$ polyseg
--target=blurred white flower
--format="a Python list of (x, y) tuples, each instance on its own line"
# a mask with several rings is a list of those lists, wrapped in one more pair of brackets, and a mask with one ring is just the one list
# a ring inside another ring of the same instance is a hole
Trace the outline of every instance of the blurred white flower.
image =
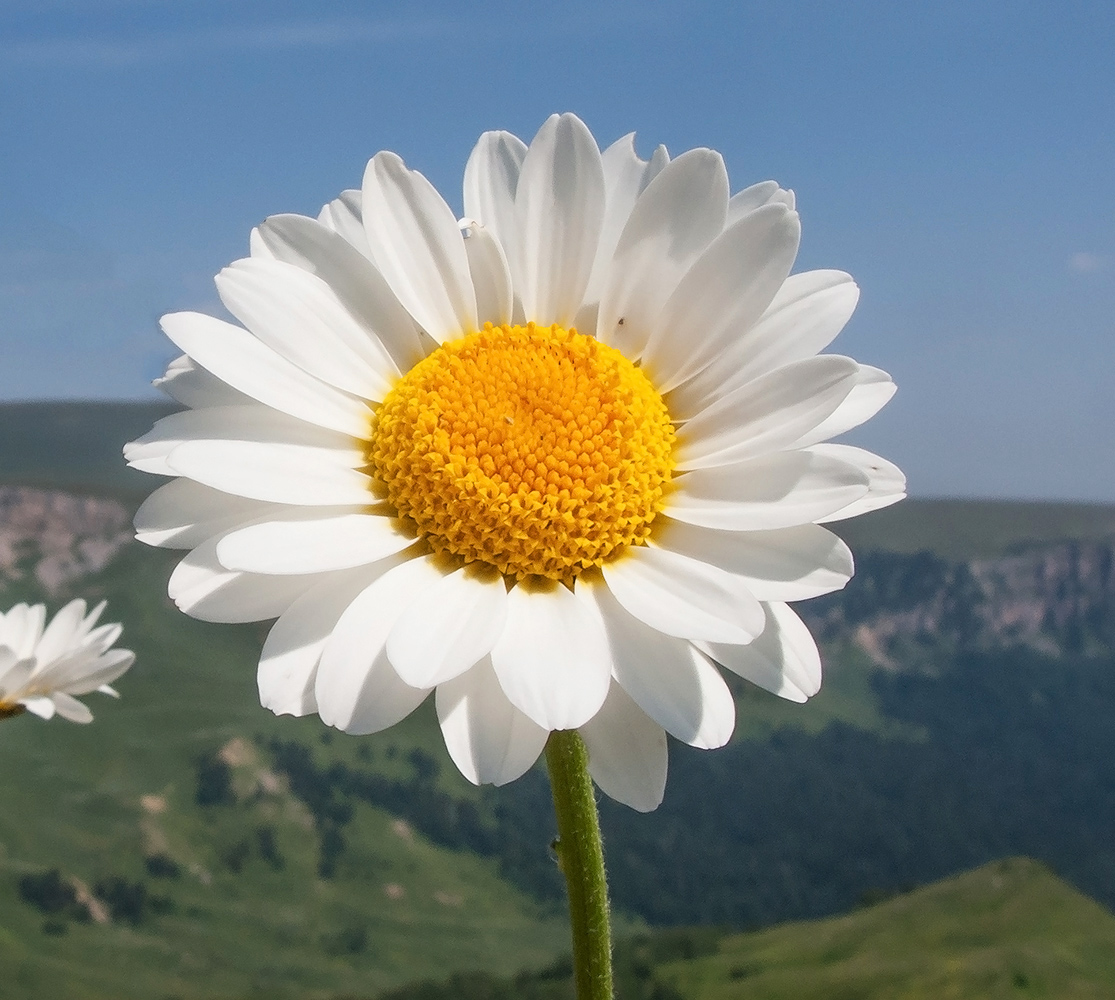
[(86, 723), (94, 718), (88, 707), (75, 697), (95, 691), (119, 697), (109, 684), (130, 668), (136, 658), (130, 650), (112, 648), (123, 630), (120, 624), (95, 625), (105, 606), (104, 601), (87, 614), (85, 601), (76, 599), (64, 606), (47, 625), (45, 605), (18, 604), (6, 613), (0, 613), (0, 719), (26, 710), (47, 719), (57, 714), (73, 722)]
[(792, 193), (766, 181), (731, 196), (724, 161), (708, 148), (640, 160), (629, 135), (601, 153), (586, 126), (574, 115), (554, 115), (528, 146), (506, 131), (483, 134), (464, 171), (464, 219), (459, 221), (429, 182), (387, 151), (369, 161), (362, 190), (345, 191), (317, 217), (274, 216), (252, 233), (251, 254), (217, 276), (217, 291), (242, 328), (195, 312), (166, 315), (162, 328), (183, 352), (159, 384), (189, 410), (164, 419), (124, 452), (132, 467), (178, 478), (153, 494), (136, 515), (138, 537), (149, 544), (191, 549), (170, 578), (170, 595), (186, 613), (211, 621), (277, 620), (264, 647), (257, 677), (262, 703), (277, 713), (312, 714), (351, 733), (369, 733), (399, 722), (433, 691), (448, 752), (470, 781), (506, 783), (532, 766), (552, 730), (579, 729), (589, 749), (591, 774), (606, 793), (638, 809), (655, 808), (664, 793), (667, 732), (696, 747), (720, 747), (732, 734), (736, 709), (718, 665), (786, 698), (803, 701), (819, 689), (822, 663), (809, 632), (787, 604), (841, 588), (852, 574), (852, 554), (821, 524), (890, 504), (904, 496), (905, 478), (891, 463), (858, 448), (822, 443), (873, 416), (895, 391), (887, 373), (823, 351), (852, 314), (859, 292), (848, 274), (826, 270), (790, 275), (801, 231)]

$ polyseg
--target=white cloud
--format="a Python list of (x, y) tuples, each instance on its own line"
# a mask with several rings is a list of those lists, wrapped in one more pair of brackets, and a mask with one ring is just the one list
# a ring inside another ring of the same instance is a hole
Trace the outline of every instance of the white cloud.
[(1068, 266), (1071, 270), (1081, 273), (1094, 273), (1106, 270), (1111, 265), (1112, 261), (1111, 257), (1084, 251), (1080, 251), (1071, 255), (1068, 261)]

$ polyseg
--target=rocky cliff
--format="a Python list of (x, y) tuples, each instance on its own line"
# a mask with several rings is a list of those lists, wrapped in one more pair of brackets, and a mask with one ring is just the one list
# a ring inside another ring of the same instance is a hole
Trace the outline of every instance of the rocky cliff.
[(114, 500), (53, 490), (0, 485), (0, 583), (19, 580), (30, 574), (50, 595), (59, 592), (67, 583), (103, 568), (132, 537), (130, 513), (124, 505)]
[(851, 638), (879, 664), (892, 667), (909, 658), (912, 646), (946, 644), (958, 649), (1024, 645), (1052, 654), (1115, 648), (1115, 540), (1065, 542), (1034, 547), (1004, 557), (953, 564), (927, 553), (912, 555), (869, 553), (859, 558), (856, 576), (845, 591), (802, 606), (803, 615), (828, 640)]

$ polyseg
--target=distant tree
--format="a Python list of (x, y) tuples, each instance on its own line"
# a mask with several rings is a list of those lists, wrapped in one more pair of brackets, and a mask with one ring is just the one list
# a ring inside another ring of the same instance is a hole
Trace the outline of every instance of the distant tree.
[(26, 903), (55, 918), (72, 919), (82, 922), (88, 921), (90, 916), (87, 906), (77, 900), (76, 890), (69, 880), (64, 879), (57, 867), (34, 874), (25, 874), (18, 879), (18, 892), (21, 899)]
[(227, 763), (216, 754), (206, 753), (198, 757), (195, 762), (196, 785), (195, 800), (198, 805), (206, 807), (212, 806), (229, 805), (235, 802), (231, 771)]
[(140, 881), (130, 881), (118, 875), (113, 875), (97, 882), (94, 887), (94, 894), (104, 902), (114, 920), (121, 920), (136, 926), (142, 922), (146, 914), (149, 900), (146, 886)]
[(180, 877), (181, 869), (177, 862), (165, 853), (156, 853), (145, 857), (145, 867), (148, 875), (154, 878), (175, 879)]
[(262, 824), (256, 828), (256, 843), (261, 858), (275, 871), (283, 870), (285, 866), (285, 861), (278, 848), (275, 827), (269, 824)]

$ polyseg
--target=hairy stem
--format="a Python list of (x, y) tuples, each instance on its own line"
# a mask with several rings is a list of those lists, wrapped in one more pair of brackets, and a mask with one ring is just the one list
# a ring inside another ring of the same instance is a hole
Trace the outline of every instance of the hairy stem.
[(594, 792), (587, 765), (589, 755), (577, 731), (552, 731), (546, 746), (546, 756), (559, 833), (555, 848), (567, 885), (572, 934), (573, 965), (578, 1000), (613, 1000), (609, 911), (602, 844)]

